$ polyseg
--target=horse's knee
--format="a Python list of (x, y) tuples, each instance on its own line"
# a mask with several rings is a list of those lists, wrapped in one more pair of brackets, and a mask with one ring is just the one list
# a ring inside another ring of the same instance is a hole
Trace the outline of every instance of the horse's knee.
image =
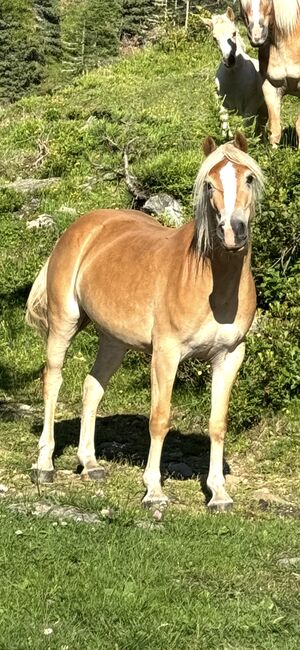
[(170, 424), (169, 416), (162, 413), (156, 412), (151, 415), (149, 425), (150, 433), (152, 437), (164, 437), (169, 430)]

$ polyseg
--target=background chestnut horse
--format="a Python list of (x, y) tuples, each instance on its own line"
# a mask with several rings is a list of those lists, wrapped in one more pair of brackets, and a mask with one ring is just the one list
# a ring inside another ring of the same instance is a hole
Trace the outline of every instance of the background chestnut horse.
[[(254, 47), (259, 47), (259, 55), (260, 71), (263, 77), (263, 91), (268, 110), (269, 127), (271, 144), (275, 147), (279, 144), (281, 137), (281, 130), (280, 113), (282, 97), (286, 94), (294, 95), (300, 97), (300, 0), (240, 0), (242, 16), (247, 27), (249, 39)], [(298, 138), (298, 144), (300, 148), (300, 114), (295, 124)]]
[(169, 427), (171, 393), (178, 365), (181, 360), (193, 355), (212, 363), (212, 399), (209, 429), (211, 440), (210, 466), (207, 484), (212, 493), (210, 507), (224, 508), (232, 503), (224, 488), (223, 463), (223, 448), (229, 399), (232, 386), (244, 356), (244, 338), (252, 323), (256, 305), (255, 288), (250, 266), (251, 254), (249, 224), (262, 183), (262, 174), (258, 165), (247, 153), (247, 142), (241, 134), (237, 134), (233, 143), (224, 144), (217, 148), (211, 137), (204, 141), (204, 151), (208, 156), (200, 168), (195, 185), (196, 219), (178, 229), (166, 228), (147, 215), (133, 210), (98, 210), (82, 216), (64, 232), (34, 283), (28, 300), (27, 321), (47, 337), (47, 363), (44, 373), (44, 394), (45, 408), (44, 427), (39, 443), (39, 456), (33, 471), (35, 480), (45, 482), (53, 480), (54, 412), (62, 377), (61, 372), (66, 351), (73, 337), (91, 320), (102, 335), (95, 363), (83, 385), (83, 408), (78, 456), (85, 475), (96, 479), (104, 475), (95, 458), (94, 435), (96, 411), (110, 377), (120, 365), (127, 350), (131, 348), (152, 353), (151, 380), (150, 451), (143, 479), (146, 487), (145, 503), (167, 503), (161, 487), (160, 462), (163, 443)]

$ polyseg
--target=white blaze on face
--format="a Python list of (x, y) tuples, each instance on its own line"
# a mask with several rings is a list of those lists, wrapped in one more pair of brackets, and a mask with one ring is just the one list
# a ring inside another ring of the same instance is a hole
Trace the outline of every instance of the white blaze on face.
[(220, 179), (223, 186), (224, 206), (224, 218), (226, 222), (230, 223), (230, 219), (234, 209), (236, 200), (237, 192), (237, 180), (235, 170), (233, 165), (231, 162), (227, 162), (225, 166), (224, 165), (220, 171)]
[(260, 0), (252, 0), (251, 7), (252, 5), (252, 13), (254, 25), (259, 23), (260, 17)]
[(224, 209), (221, 214), (223, 223), (224, 240), (225, 246), (232, 247), (235, 243), (235, 236), (230, 221), (235, 206), (237, 193), (237, 180), (235, 170), (233, 165), (231, 162), (227, 162), (220, 172), (220, 177), (223, 187), (224, 205)]

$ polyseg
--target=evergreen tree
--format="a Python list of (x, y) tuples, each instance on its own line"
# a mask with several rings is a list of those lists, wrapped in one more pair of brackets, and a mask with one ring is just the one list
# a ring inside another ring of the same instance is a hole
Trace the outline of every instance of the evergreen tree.
[(117, 55), (119, 50), (119, 38), (121, 19), (121, 0), (70, 0), (62, 14), (62, 28), (64, 55), (64, 68), (74, 74), (85, 71), (100, 64), (105, 58)]
[(136, 36), (144, 36), (148, 30), (161, 20), (164, 15), (165, 9), (165, 0), (123, 0), (122, 5), (122, 23), (121, 36), (127, 36), (131, 37)]
[(0, 11), (0, 101), (5, 102), (14, 101), (20, 97), (33, 86), (40, 83), (42, 76), (42, 65), (43, 61), (35, 28), (35, 21), (32, 3), (27, 0), (15, 0), (12, 2), (9, 0), (1, 0)]
[(36, 14), (36, 19), (39, 27), (41, 43), (47, 63), (51, 63), (53, 60), (59, 61), (61, 57), (61, 46), (60, 23), (60, 0), (34, 0), (34, 6)]

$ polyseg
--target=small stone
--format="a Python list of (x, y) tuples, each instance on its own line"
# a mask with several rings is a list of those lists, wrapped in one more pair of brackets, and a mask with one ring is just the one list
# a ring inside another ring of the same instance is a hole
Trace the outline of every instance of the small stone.
[(23, 535), (23, 531), (19, 529), (15, 531), (15, 533), (17, 536), (21, 536)]
[(26, 222), (26, 225), (27, 229), (37, 229), (43, 227), (51, 227), (54, 225), (54, 221), (52, 217), (48, 214), (43, 214), (36, 218), (38, 219), (31, 220)]
[(281, 558), (278, 562), (277, 564), (280, 566), (284, 567), (291, 566), (296, 566), (300, 565), (300, 557), (296, 557), (292, 558)]
[(5, 183), (1, 183), (0, 187), (5, 188), (14, 189), (15, 191), (26, 192), (32, 192), (46, 188), (50, 186), (59, 182), (61, 178), (55, 177), (41, 179), (29, 178), (25, 179), (19, 178), (13, 182)]
[(157, 509), (158, 510), (155, 510), (153, 514), (153, 518), (157, 521), (161, 521), (163, 516), (161, 511)]
[(137, 527), (146, 530), (154, 530), (156, 526), (154, 526), (156, 525), (152, 522), (141, 520), (142, 521), (137, 521), (136, 524)]
[(4, 484), (0, 484), (0, 494), (3, 494), (7, 492), (8, 491), (8, 487)]
[(111, 508), (103, 508), (101, 511), (101, 515), (105, 518), (111, 519), (113, 516), (113, 512)]
[(74, 216), (78, 214), (78, 211), (72, 207), (66, 206), (65, 207), (64, 205), (59, 208), (59, 212), (61, 212), (65, 214), (70, 214), (68, 215)]
[(44, 635), (47, 636), (51, 635), (53, 633), (53, 629), (51, 628), (45, 628), (44, 631)]

